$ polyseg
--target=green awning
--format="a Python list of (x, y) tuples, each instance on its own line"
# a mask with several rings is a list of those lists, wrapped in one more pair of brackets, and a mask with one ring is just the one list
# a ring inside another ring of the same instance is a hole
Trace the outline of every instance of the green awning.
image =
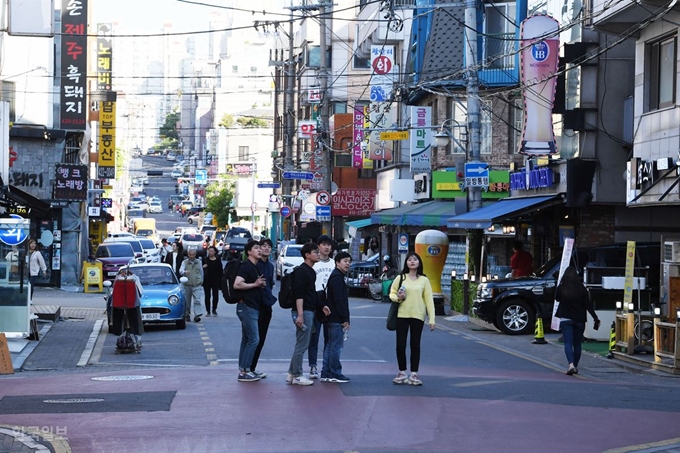
[(455, 201), (440, 201), (436, 200), (427, 202), (407, 205), (385, 210), (371, 214), (371, 220), (373, 224), (404, 226), (435, 226), (439, 227), (447, 225), (447, 220), (455, 215)]
[(367, 218), (365, 219), (356, 220), (352, 221), (349, 221), (345, 223), (346, 227), (352, 227), (358, 229), (364, 228), (371, 225), (371, 218)]

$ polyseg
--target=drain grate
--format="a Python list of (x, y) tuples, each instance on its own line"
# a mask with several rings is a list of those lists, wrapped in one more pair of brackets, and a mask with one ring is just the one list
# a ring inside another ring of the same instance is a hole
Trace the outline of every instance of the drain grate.
[(91, 380), (100, 381), (125, 381), (140, 380), (153, 379), (154, 376), (148, 375), (124, 375), (120, 376), (111, 376), (95, 377)]

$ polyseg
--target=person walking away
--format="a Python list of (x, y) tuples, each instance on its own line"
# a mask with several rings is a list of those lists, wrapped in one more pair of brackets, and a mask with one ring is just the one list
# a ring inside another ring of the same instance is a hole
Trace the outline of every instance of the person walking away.
[(162, 262), (165, 262), (166, 258), (169, 253), (172, 253), (172, 248), (165, 237), (161, 241), (160, 253)]
[(512, 277), (522, 277), (531, 275), (532, 271), (532, 264), (533, 258), (531, 254), (523, 249), (522, 241), (514, 241), (513, 248), (514, 253), (511, 257), (510, 262)]
[[(423, 265), (420, 257), (417, 253), (411, 252), (407, 254), (401, 275), (394, 279), (390, 292), (390, 299), (399, 304), (396, 334), (396, 351), (399, 369), (399, 373), (392, 381), (397, 384), (423, 385), (417, 374), (419, 370), (421, 334), (424, 326), (425, 314), (429, 321), (430, 332), (435, 329), (435, 317), (434, 304), (431, 286), (428, 278), (423, 274)], [(406, 345), (409, 332), (410, 330), (410, 352), (411, 374), (407, 377)]]
[(190, 247), (187, 252), (187, 257), (183, 260), (179, 270), (180, 275), (188, 278), (188, 280), (184, 285), (186, 301), (185, 312), (185, 319), (190, 321), (192, 308), (194, 312), (194, 322), (200, 322), (201, 320), (204, 295), (203, 284), (204, 277), (202, 264), (200, 259), (196, 256), (197, 252), (195, 247)]
[(263, 303), (263, 289), (266, 285), (266, 278), (258, 271), (257, 264), (261, 256), (261, 249), (258, 241), (251, 240), (244, 246), (244, 252), (248, 259), (240, 264), (234, 284), (234, 289), (243, 291), (243, 299), (237, 304), (236, 312), (242, 326), (242, 335), (239, 356), (239, 369), (238, 382), (251, 382), (258, 381), (262, 378), (254, 374), (251, 369), (253, 358), (259, 342), (258, 321), (260, 309)]
[[(127, 330), (130, 334), (135, 335), (136, 342), (139, 348), (142, 344), (142, 334), (144, 333), (141, 309), (141, 303), (134, 308), (126, 309), (111, 307), (111, 325), (112, 329), (110, 333), (117, 335), (121, 335)], [(116, 285), (115, 281), (124, 280), (131, 280), (135, 282), (137, 296), (141, 301), (144, 291), (138, 276), (133, 274), (127, 265), (120, 269), (111, 288), (111, 294), (108, 303), (112, 303)]]
[(577, 374), (582, 350), (581, 346), (587, 318), (586, 312), (590, 313), (594, 320), (594, 330), (599, 329), (600, 321), (595, 312), (587, 290), (580, 279), (574, 267), (570, 266), (565, 271), (555, 293), (555, 300), (559, 302), (556, 315), (560, 320), (560, 327), (563, 337), (566, 358), (569, 364), (567, 375)]
[(313, 384), (312, 380), (306, 378), (303, 374), (303, 357), (309, 346), (312, 328), (318, 301), (316, 290), (316, 273), (313, 268), (314, 264), (319, 261), (319, 249), (317, 244), (307, 243), (300, 249), (304, 262), (293, 271), (293, 296), (296, 302), (291, 312), (292, 319), (296, 327), (296, 341), (286, 380), (288, 384), (307, 386)]
[(171, 246), (172, 252), (168, 253), (165, 259), (165, 263), (171, 265), (177, 276), (179, 278), (181, 277), (180, 270), (181, 265), (183, 261), (183, 249), (180, 243), (174, 241)]
[(339, 252), (335, 257), (334, 261), (336, 267), (329, 277), (327, 284), (327, 306), (330, 312), (329, 319), (325, 326), (327, 333), (327, 338), (324, 345), (323, 354), (323, 364), (321, 374), (321, 382), (345, 383), (350, 381), (342, 372), (342, 366), (340, 360), (341, 354), (344, 344), (344, 334), (350, 329), (349, 293), (345, 281), (345, 277), (351, 265), (351, 255), (346, 252)]
[(47, 275), (47, 268), (43, 256), (37, 247), (37, 243), (35, 239), (30, 239), (28, 244), (29, 250), (27, 260), (28, 260), (29, 276), (29, 281), (31, 285), (31, 291), (30, 296), (32, 300), (36, 281), (41, 273), (44, 279)]
[(261, 378), (266, 378), (266, 373), (257, 371), (257, 364), (267, 336), (269, 326), (272, 316), (272, 307), (277, 300), (272, 291), (274, 284), (274, 266), (270, 260), (272, 249), (272, 241), (267, 238), (263, 238), (259, 241), (261, 254), (257, 267), (259, 275), (264, 275), (266, 281), (266, 285), (263, 289), (263, 303), (260, 307), (258, 322), (258, 326), (259, 342), (255, 351), (250, 369), (252, 373)]
[[(322, 235), (317, 238), (317, 243), (319, 251), (319, 260), (314, 264), (313, 268), (316, 273), (316, 277), (315, 284), (318, 297), (318, 303), (324, 303), (326, 286), (329, 277), (336, 267), (334, 262), (329, 255), (332, 251), (332, 239), (327, 235)], [(326, 325), (321, 323), (315, 315), (308, 351), (308, 361), (310, 368), (309, 379), (317, 379), (319, 376), (317, 366), (318, 350), (318, 346), (320, 334), (323, 328), (324, 340), (324, 348), (327, 341), (327, 330)]]
[(211, 245), (207, 250), (207, 258), (203, 264), (204, 278), (204, 287), (205, 299), (206, 317), (211, 317), (211, 297), (212, 299), (212, 315), (217, 316), (217, 308), (219, 300), (219, 293), (223, 269), (221, 260), (217, 255), (217, 248)]
[(18, 278), (19, 274), (19, 263), (20, 255), (18, 247), (19, 246), (13, 245), (10, 251), (5, 255), (5, 260), (9, 265), (9, 279), (14, 280)]

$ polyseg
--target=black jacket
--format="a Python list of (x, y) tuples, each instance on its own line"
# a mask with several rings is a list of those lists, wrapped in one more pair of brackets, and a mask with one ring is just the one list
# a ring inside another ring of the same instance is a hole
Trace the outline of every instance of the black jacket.
[(555, 316), (559, 318), (569, 319), (575, 322), (586, 323), (587, 319), (586, 312), (590, 313), (594, 320), (598, 319), (589, 296), (587, 289), (582, 285), (576, 289), (575, 294), (569, 297), (563, 293), (563, 285), (560, 284), (556, 290), (555, 294), (555, 298), (559, 303)]
[[(316, 290), (316, 273), (313, 268), (304, 263), (303, 263), (293, 271), (293, 292), (295, 300), (299, 299), (303, 299), (303, 311), (316, 311), (318, 298)], [(292, 309), (296, 311), (296, 304)]]
[[(174, 270), (177, 277), (180, 278), (179, 271), (181, 265), (185, 257), (184, 253), (180, 252), (179, 252), (177, 257), (176, 264)], [(173, 263), (173, 258), (172, 260), (173, 252), (169, 252), (165, 259), (165, 263), (170, 264), (172, 267)]]
[(345, 276), (338, 268), (334, 269), (329, 277), (326, 288), (327, 288), (327, 304), (331, 311), (329, 318), (329, 322), (334, 323), (350, 323), (350, 316), (348, 300), (348, 289), (345, 280)]
[(272, 291), (274, 284), (274, 267), (271, 261), (264, 261), (260, 260), (257, 265), (257, 268), (260, 274), (265, 276), (267, 283), (263, 291), (263, 303), (262, 307), (270, 308), (268, 309), (271, 310), (271, 306), (275, 305), (277, 298), (273, 295)]

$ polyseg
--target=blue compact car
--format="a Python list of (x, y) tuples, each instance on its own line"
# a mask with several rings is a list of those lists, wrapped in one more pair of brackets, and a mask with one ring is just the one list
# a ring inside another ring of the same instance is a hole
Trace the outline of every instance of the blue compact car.
[[(139, 277), (144, 293), (140, 300), (142, 315), (142, 322), (147, 323), (159, 323), (174, 322), (178, 329), (186, 329), (186, 321), (184, 317), (186, 300), (182, 290), (182, 284), (169, 264), (159, 263), (150, 263), (129, 265), (129, 271)], [(111, 294), (107, 298), (107, 311), (109, 326), (111, 326)], [(186, 280), (185, 276), (180, 280)]]

